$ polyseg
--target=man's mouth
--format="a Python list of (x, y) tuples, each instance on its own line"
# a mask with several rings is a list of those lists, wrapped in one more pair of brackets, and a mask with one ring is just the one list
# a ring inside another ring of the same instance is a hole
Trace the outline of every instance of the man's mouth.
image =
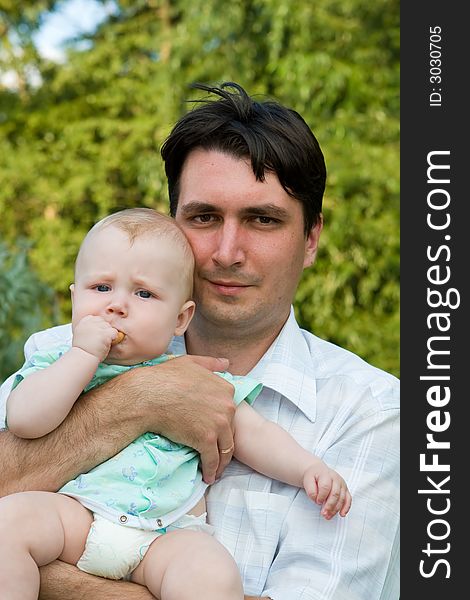
[(238, 294), (243, 293), (243, 291), (253, 286), (249, 285), (251, 284), (241, 283), (236, 281), (224, 280), (217, 280), (207, 279), (211, 287), (219, 293), (223, 295), (229, 296)]

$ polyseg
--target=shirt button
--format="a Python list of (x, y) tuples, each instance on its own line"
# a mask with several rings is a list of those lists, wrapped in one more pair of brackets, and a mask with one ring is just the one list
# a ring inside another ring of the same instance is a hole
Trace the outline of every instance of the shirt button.
[(163, 524), (161, 519), (157, 519), (157, 525), (158, 527), (162, 527), (163, 525)]
[(126, 523), (128, 519), (126, 515), (121, 515), (119, 518), (120, 522), (122, 523)]

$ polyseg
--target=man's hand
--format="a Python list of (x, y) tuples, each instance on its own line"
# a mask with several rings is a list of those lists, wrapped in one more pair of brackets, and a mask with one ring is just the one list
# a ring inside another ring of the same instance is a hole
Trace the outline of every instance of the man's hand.
[(232, 422), (236, 408), (233, 401), (233, 386), (211, 371), (225, 371), (228, 367), (228, 360), (198, 356), (183, 356), (162, 364), (151, 367), (135, 369), (125, 375), (133, 376), (128, 384), (139, 397), (140, 403), (139, 409), (145, 422), (144, 429), (161, 434), (176, 442), (183, 443), (199, 451), (201, 455), (203, 478), (205, 482), (211, 484), (220, 476), (232, 457), (232, 452), (222, 453), (220, 452), (233, 447), (233, 437)]

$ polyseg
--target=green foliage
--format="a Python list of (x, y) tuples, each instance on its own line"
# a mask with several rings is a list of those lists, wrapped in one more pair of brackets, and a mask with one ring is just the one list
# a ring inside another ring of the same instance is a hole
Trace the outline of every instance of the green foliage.
[[(58, 3), (54, 0), (23, 0), (19, 2), (15, 0), (0, 0), (0, 77), (7, 72), (15, 73), (17, 93), (20, 100), (24, 100), (28, 94), (31, 87), (30, 83), (32, 74), (37, 72), (40, 59), (32, 40), (32, 35), (41, 23), (43, 15)], [(2, 82), (0, 78), (0, 95), (2, 92)]]
[(0, 243), (0, 383), (23, 363), (23, 347), (25, 340), (29, 335), (48, 324), (53, 324), (57, 322), (57, 316), (53, 291), (40, 281), (35, 273), (31, 270), (28, 259), (28, 244), (24, 241), (20, 241), (14, 253), (7, 251), (4, 245)]
[(0, 88), (0, 235), (11, 248), (19, 235), (32, 239), (31, 261), (40, 277), (60, 295), (61, 321), (67, 321), (73, 258), (83, 234), (97, 219), (119, 208), (145, 205), (167, 210), (166, 182), (159, 154), (161, 144), (177, 118), (191, 107), (185, 100), (200, 96), (188, 88), (191, 82), (218, 83), (228, 80), (240, 82), (251, 94), (274, 98), (298, 110), (316, 133), (325, 154), (329, 174), (324, 205), (325, 227), (317, 263), (303, 276), (294, 307), (303, 326), (356, 352), (374, 364), (398, 375), (399, 293), (399, 146), (399, 0), (316, 0), (191, 0), (120, 0), (118, 13), (111, 15), (92, 36), (70, 46), (64, 65), (37, 62), (43, 83), (38, 89), (26, 86), (20, 94)]

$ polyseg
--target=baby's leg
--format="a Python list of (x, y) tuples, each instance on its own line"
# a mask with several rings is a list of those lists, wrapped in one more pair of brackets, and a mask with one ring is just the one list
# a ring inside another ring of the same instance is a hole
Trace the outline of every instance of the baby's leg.
[(162, 600), (193, 600), (198, 597), (207, 600), (243, 600), (244, 596), (240, 574), (233, 558), (223, 545), (207, 533), (188, 530), (178, 530), (162, 535), (153, 542), (142, 561), (132, 574), (131, 580), (146, 586), (154, 596)]
[(58, 558), (74, 565), (83, 552), (87, 536), (92, 520), (91, 513), (76, 501), (64, 495), (45, 492), (26, 492), (11, 495), (0, 499), (0, 587), (2, 600), (34, 600), (38, 598), (40, 581), (38, 567), (49, 563)]

